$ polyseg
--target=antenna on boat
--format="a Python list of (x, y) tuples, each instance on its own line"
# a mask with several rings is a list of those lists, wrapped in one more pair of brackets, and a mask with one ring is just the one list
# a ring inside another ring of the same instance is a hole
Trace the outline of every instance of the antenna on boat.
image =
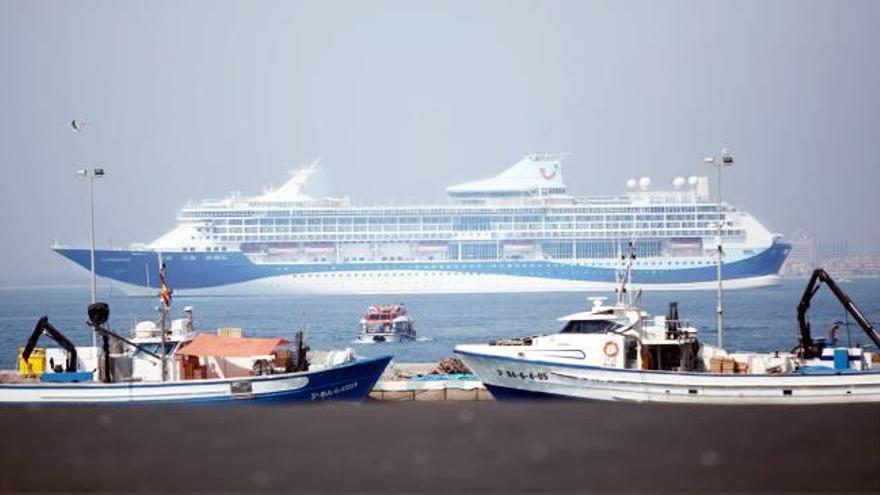
[(305, 309), (303, 309), (301, 317), (300, 331), (303, 335), (304, 336), (308, 333), (309, 329), (308, 319), (307, 312)]
[(162, 378), (163, 383), (167, 378), (167, 360), (166, 351), (167, 317), (171, 303), (172, 290), (167, 285), (165, 273), (165, 265), (162, 256), (161, 251), (157, 251), (159, 271), (160, 293), (160, 303), (159, 307), (160, 315), (161, 352)]
[[(627, 285), (631, 284), (632, 280), (632, 266), (636, 257), (635, 252), (634, 241), (628, 241), (629, 255), (620, 254), (620, 259), (623, 265), (622, 269), (617, 269), (617, 280), (618, 286), (615, 290), (617, 297), (617, 305), (632, 305), (632, 299), (627, 291)], [(618, 252), (620, 252), (619, 245), (618, 246)]]

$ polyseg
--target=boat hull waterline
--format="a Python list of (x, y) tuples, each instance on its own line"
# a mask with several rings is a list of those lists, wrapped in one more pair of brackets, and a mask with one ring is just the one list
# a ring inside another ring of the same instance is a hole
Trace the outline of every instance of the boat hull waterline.
[(69, 404), (126, 404), (219, 403), (290, 403), (323, 401), (327, 400), (360, 401), (366, 397), (391, 360), (391, 355), (378, 358), (360, 359), (324, 370), (238, 378), (177, 381), (161, 383), (137, 382), (102, 384), (92, 382), (63, 384), (45, 383), (0, 384), (0, 404), (8, 405)]
[(497, 399), (580, 399), (584, 400), (703, 404), (791, 404), (880, 403), (880, 371), (848, 371), (813, 374), (809, 373), (767, 374), (762, 375), (653, 371), (608, 368), (527, 360), (467, 351), (467, 346), (460, 346), (455, 352), (469, 368), (478, 376)]
[(373, 334), (359, 335), (356, 340), (357, 343), (362, 344), (385, 343), (395, 343), (412, 342), (416, 340), (408, 336), (390, 333), (388, 334)]

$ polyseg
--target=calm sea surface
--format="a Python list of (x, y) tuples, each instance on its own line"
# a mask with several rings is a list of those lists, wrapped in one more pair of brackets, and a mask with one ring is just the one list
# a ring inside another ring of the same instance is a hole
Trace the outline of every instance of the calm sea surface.
[[(553, 332), (562, 326), (555, 318), (586, 309), (588, 296), (613, 296), (613, 294), (551, 293), (535, 294), (368, 296), (210, 297), (175, 297), (172, 309), (175, 318), (181, 317), (184, 306), (193, 306), (197, 329), (212, 332), (219, 327), (242, 327), (249, 336), (290, 336), (305, 324), (310, 345), (315, 349), (352, 348), (365, 357), (393, 353), (398, 362), (434, 362), (451, 354), (457, 343), (486, 341), (490, 339)], [(796, 308), (806, 282), (802, 280), (787, 280), (782, 285), (762, 289), (729, 291), (725, 293), (725, 347), (730, 349), (763, 351), (791, 349), (797, 342)], [(85, 322), (89, 291), (87, 286), (72, 288), (0, 288), (0, 369), (13, 368), (19, 347), (23, 346), (39, 318), (47, 314), (52, 323), (78, 345), (90, 345), (91, 338)], [(404, 302), (415, 319), (419, 342), (398, 344), (353, 344), (359, 321), (369, 304)], [(680, 316), (691, 321), (702, 333), (704, 341), (715, 342), (715, 291), (694, 292), (649, 292), (642, 299), (650, 314), (666, 314), (668, 301), (678, 301)], [(111, 328), (126, 333), (136, 321), (155, 318), (156, 300), (126, 297), (120, 292), (101, 288), (98, 297), (111, 305)], [(873, 323), (880, 322), (880, 279), (858, 279), (840, 284)], [(810, 314), (815, 335), (824, 335), (828, 326), (836, 320), (847, 321), (846, 314), (826, 287), (814, 299)], [(869, 343), (859, 327), (849, 319), (852, 342)], [(44, 338), (39, 345), (50, 346), (52, 342)], [(847, 331), (838, 333), (846, 340)]]

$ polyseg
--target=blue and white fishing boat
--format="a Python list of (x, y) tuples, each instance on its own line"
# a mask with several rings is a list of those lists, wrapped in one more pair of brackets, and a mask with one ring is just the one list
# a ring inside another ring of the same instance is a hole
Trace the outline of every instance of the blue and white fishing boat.
[(314, 367), (308, 371), (273, 375), (216, 379), (173, 380), (164, 382), (131, 381), (110, 383), (90, 381), (71, 383), (44, 382), (34, 383), (0, 383), (0, 405), (79, 404), (118, 404), (125, 403), (148, 404), (193, 403), (289, 403), (331, 400), (360, 401), (365, 398), (384, 370), (391, 358), (389, 356), (375, 359), (358, 359), (326, 367)]
[[(799, 306), (800, 344), (790, 352), (759, 353), (751, 352), (728, 352), (700, 341), (696, 329), (678, 317), (677, 306), (673, 303), (667, 316), (651, 317), (626, 296), (625, 285), (618, 290), (616, 304), (605, 304), (604, 298), (594, 298), (589, 310), (559, 318), (565, 324), (559, 333), (457, 346), (455, 352), (486, 386), (496, 399), (583, 399), (587, 400), (705, 404), (812, 404), (880, 402), (880, 335), (827, 274), (821, 269), (814, 274)], [(862, 347), (839, 346), (833, 331), (828, 339), (813, 339), (806, 316), (810, 300), (818, 287), (817, 281), (826, 283), (865, 332), (875, 347), (872, 352)]]
[[(369, 206), (353, 204), (348, 197), (311, 198), (303, 191), (308, 179), (319, 170), (314, 165), (297, 172), (282, 187), (254, 196), (231, 195), (224, 198), (189, 203), (179, 214), (177, 227), (150, 243), (95, 250), (96, 273), (132, 295), (149, 294), (156, 290), (157, 253), (175, 271), (175, 288), (186, 295), (290, 294), (295, 293), (344, 294), (528, 292), (612, 290), (615, 285), (616, 254), (633, 238), (639, 258), (634, 267), (639, 286), (649, 289), (713, 289), (716, 225), (725, 244), (724, 272), (729, 289), (777, 284), (781, 266), (791, 247), (746, 211), (723, 202), (711, 194), (707, 177), (675, 178), (668, 190), (654, 190), (648, 177), (628, 180), (626, 192), (612, 196), (582, 197), (569, 194), (563, 179), (561, 154), (531, 153), (495, 177), (447, 187), (448, 202), (435, 204)], [(55, 245), (55, 251), (88, 270), (91, 266), (90, 249)]]
[[(0, 404), (119, 404), (210, 403), (309, 402), (329, 400), (360, 401), (366, 397), (389, 363), (391, 356), (370, 359), (358, 358), (350, 349), (320, 353), (313, 352), (304, 344), (302, 331), (291, 341), (281, 338), (246, 338), (240, 329), (219, 329), (216, 335), (194, 331), (192, 308), (185, 308), (186, 318), (173, 320), (169, 328), (166, 323), (172, 293), (165, 283), (164, 265), (160, 275), (162, 285), (159, 323), (148, 321), (138, 323), (127, 337), (112, 331), (106, 325), (109, 315), (109, 305), (97, 302), (88, 307), (89, 324), (102, 341), (103, 346), (76, 347), (44, 317), (40, 319), (19, 357), (20, 375), (6, 372), (0, 376)], [(34, 354), (40, 336), (52, 338), (62, 348), (44, 349), (37, 358)]]
[[(370, 359), (358, 358), (349, 350), (307, 355), (300, 336), (293, 342), (282, 339), (253, 338), (169, 330), (162, 344), (158, 335), (150, 334), (150, 325), (138, 324), (138, 334), (129, 339), (99, 327), (96, 331), (118, 343), (107, 346), (109, 351), (91, 347), (72, 347), (44, 317), (35, 330), (35, 335), (46, 334), (65, 344), (64, 349), (47, 349), (44, 358), (52, 364), (37, 376), (22, 368), (23, 378), (0, 384), (0, 404), (38, 405), (43, 404), (121, 404), (220, 403), (309, 402), (329, 400), (359, 401), (365, 398), (389, 363), (391, 356)], [(28, 353), (23, 356), (23, 363), (29, 363)]]

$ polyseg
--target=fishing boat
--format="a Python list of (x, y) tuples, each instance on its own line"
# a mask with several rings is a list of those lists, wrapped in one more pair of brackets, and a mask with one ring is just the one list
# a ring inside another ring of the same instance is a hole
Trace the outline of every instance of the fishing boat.
[[(102, 342), (102, 346), (77, 347), (44, 317), (39, 320), (19, 357), (19, 373), (3, 373), (0, 378), (0, 404), (118, 404), (215, 403), (308, 402), (330, 400), (360, 401), (364, 399), (390, 362), (391, 356), (369, 359), (357, 357), (350, 349), (319, 353), (310, 351), (301, 332), (297, 332), (292, 340), (281, 338), (247, 338), (240, 329), (224, 328), (214, 334), (195, 331), (191, 307), (184, 308), (185, 318), (172, 320), (170, 327), (166, 324), (171, 302), (171, 292), (165, 284), (164, 265), (160, 275), (162, 289), (159, 322), (147, 321), (138, 323), (127, 337), (110, 330), (107, 324), (111, 308), (105, 303), (92, 303), (88, 309), (89, 325)], [(61, 349), (42, 349), (36, 354), (36, 345), (40, 336), (46, 336), (57, 342)]]
[[(101, 404), (134, 403), (143, 404), (248, 402), (305, 402), (329, 400), (363, 400), (391, 360), (390, 356), (372, 359), (357, 358), (350, 350), (321, 353), (308, 353), (300, 332), (293, 341), (281, 338), (255, 338), (194, 332), (185, 334), (168, 331), (164, 344), (151, 337), (129, 339), (106, 329), (100, 315), (109, 313), (106, 305), (98, 303), (90, 307), (91, 326), (105, 339), (105, 348), (75, 347), (43, 317), (35, 328), (34, 336), (48, 335), (61, 344), (65, 350), (47, 350), (43, 357), (49, 360), (50, 367), (36, 366), (37, 370), (31, 370), (29, 364), (23, 364), (21, 378), (12, 383), (0, 383), (0, 404)], [(64, 365), (53, 363), (61, 351), (65, 353)], [(21, 357), (20, 363), (30, 363), (31, 353), (26, 351)], [(24, 351), (34, 349), (32, 343)]]
[[(812, 404), (880, 402), (880, 335), (850, 299), (824, 270), (818, 268), (809, 281), (798, 309), (798, 319), (801, 335), (799, 344), (789, 352), (729, 352), (701, 341), (696, 328), (678, 317), (678, 304), (670, 303), (669, 314), (652, 317), (640, 308), (640, 291), (634, 298), (626, 289), (627, 276), (622, 277), (615, 303), (605, 304), (606, 298), (593, 298), (588, 310), (559, 318), (565, 324), (558, 333), (495, 341), (483, 344), (457, 346), (455, 351), (497, 399), (571, 398), (588, 400), (706, 404)], [(824, 281), (876, 347), (872, 352), (860, 346), (848, 347), (839, 344), (833, 328), (828, 338), (813, 338), (807, 315), (811, 300)]]
[(406, 306), (402, 304), (392, 304), (388, 305), (373, 305), (368, 308), (365, 315), (361, 320), (357, 341), (363, 343), (402, 342), (415, 340), (416, 336), (414, 321), (408, 314)]

